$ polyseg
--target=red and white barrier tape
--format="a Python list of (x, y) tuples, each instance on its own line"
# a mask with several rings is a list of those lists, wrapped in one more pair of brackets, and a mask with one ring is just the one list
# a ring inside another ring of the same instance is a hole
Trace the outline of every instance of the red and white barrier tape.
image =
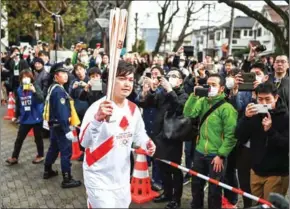
[[(255, 201), (262, 204), (264, 208), (274, 208), (274, 206), (269, 202), (268, 201), (245, 192), (239, 189), (233, 187), (229, 185), (223, 183), (204, 175), (197, 172), (184, 167), (180, 165), (170, 161), (157, 158), (154, 159), (156, 159), (167, 164), (186, 172), (194, 176), (196, 176), (204, 180), (219, 186), (238, 194), (239, 194)], [(141, 154), (148, 155), (146, 151), (142, 149), (130, 149), (134, 152), (138, 154)]]

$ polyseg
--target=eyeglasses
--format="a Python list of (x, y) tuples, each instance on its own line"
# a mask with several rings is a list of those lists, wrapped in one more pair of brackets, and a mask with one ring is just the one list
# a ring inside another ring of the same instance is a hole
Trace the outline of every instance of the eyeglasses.
[(283, 60), (276, 60), (275, 63), (279, 63), (283, 64), (287, 63), (287, 61)]
[(169, 77), (174, 78), (181, 78), (178, 76), (173, 74), (172, 75), (168, 75), (165, 77), (171, 78)]

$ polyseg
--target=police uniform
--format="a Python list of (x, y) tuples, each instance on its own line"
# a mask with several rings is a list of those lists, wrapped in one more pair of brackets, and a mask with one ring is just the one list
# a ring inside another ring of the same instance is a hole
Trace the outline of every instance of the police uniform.
[[(71, 110), (70, 105), (69, 96), (63, 87), (56, 82), (51, 85), (57, 85), (50, 91), (49, 106), (49, 119), (48, 123), (50, 131), (50, 145), (46, 156), (45, 163), (45, 169), (43, 178), (47, 179), (57, 175), (57, 171), (52, 171), (52, 166), (57, 158), (60, 151), (61, 163), (61, 168), (63, 176), (63, 180), (62, 185), (63, 188), (68, 188), (80, 186), (82, 182), (72, 179), (71, 172), (71, 164), (70, 160), (72, 153), (72, 141), (66, 136), (70, 131), (71, 133), (69, 119), (71, 116)], [(60, 71), (67, 72), (64, 68), (55, 69), (55, 73)]]

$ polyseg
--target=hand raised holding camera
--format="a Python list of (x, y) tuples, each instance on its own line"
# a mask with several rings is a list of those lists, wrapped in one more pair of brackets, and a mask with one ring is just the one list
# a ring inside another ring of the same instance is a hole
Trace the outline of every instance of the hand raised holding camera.
[(162, 77), (161, 80), (161, 86), (167, 91), (165, 92), (169, 92), (168, 93), (172, 91), (172, 87), (168, 80), (164, 77)]
[(254, 103), (249, 103), (246, 108), (245, 112), (245, 116), (249, 118), (251, 118), (253, 116), (258, 114), (258, 110), (256, 108)]

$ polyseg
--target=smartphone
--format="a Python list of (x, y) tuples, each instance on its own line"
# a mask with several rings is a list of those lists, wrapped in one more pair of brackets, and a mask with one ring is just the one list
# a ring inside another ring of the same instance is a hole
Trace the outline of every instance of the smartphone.
[(146, 77), (151, 78), (151, 73), (146, 73)]
[(244, 83), (240, 84), (239, 85), (239, 89), (237, 90), (242, 91), (253, 91), (254, 89), (254, 81), (256, 81), (256, 77), (255, 73), (244, 73), (244, 71), (241, 75), (241, 79), (242, 78)]
[(271, 110), (272, 109), (271, 104), (256, 104), (253, 106), (257, 109), (258, 113), (263, 114), (265, 114), (269, 112), (269, 110)]
[(97, 80), (93, 79), (91, 81), (90, 79), (91, 89), (93, 91), (102, 91), (102, 83), (101, 79), (95, 79)]
[(196, 88), (195, 91), (195, 95), (201, 97), (208, 97), (209, 89), (210, 88)]

